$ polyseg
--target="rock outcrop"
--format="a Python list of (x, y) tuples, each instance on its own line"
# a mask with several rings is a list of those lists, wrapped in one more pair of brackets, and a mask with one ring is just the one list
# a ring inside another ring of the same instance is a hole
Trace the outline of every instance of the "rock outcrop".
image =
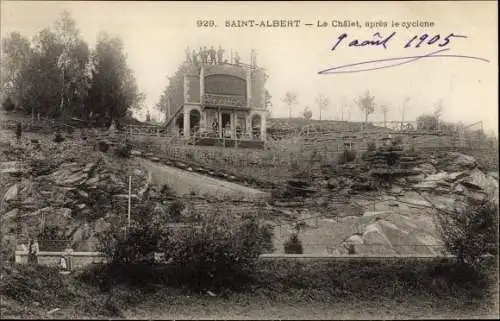
[(338, 254), (377, 255), (436, 255), (444, 252), (440, 238), (435, 213), (441, 210), (452, 212), (458, 206), (489, 200), (498, 203), (498, 176), (482, 172), (473, 157), (458, 153), (449, 153), (436, 164), (424, 163), (413, 169), (420, 174), (408, 177), (394, 184), (392, 190), (397, 189), (398, 193), (388, 192), (382, 197), (374, 208), (366, 212), (359, 220), (360, 227), (358, 232), (349, 237), (339, 246), (334, 251)]

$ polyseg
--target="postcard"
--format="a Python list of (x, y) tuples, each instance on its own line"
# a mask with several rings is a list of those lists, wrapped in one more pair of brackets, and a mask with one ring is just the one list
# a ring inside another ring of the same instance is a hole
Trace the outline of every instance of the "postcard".
[(495, 1), (286, 1), (279, 2), (211, 1), (5, 1), (0, 2), (1, 69), (0, 76), (0, 314), (9, 318), (230, 319), (329, 319), (498, 318), (498, 7)]

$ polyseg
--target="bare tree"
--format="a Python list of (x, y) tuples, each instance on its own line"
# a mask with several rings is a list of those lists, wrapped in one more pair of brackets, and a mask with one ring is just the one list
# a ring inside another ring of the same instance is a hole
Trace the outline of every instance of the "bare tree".
[(433, 115), (434, 116), (436, 120), (437, 128), (439, 130), (440, 119), (442, 115), (443, 109), (444, 109), (442, 99), (440, 99), (437, 104), (434, 110)]
[(401, 125), (403, 125), (405, 116), (405, 112), (406, 110), (407, 104), (410, 99), (409, 97), (406, 97), (403, 102), (402, 109), (402, 118)]
[(282, 99), (282, 100), (288, 108), (289, 110), (289, 118), (291, 118), (292, 112), (292, 107), (297, 104), (297, 98), (296, 94), (291, 92), (287, 92), (283, 98)]
[(367, 123), (368, 117), (371, 114), (375, 111), (375, 103), (374, 101), (375, 97), (370, 95), (369, 91), (366, 91), (364, 95), (359, 97), (355, 99), (355, 102), (364, 115), (364, 122)]
[(318, 104), (319, 108), (319, 120), (322, 120), (322, 111), (327, 109), (329, 104), (329, 99), (325, 96), (321, 94), (320, 93), (316, 99), (316, 103)]
[(381, 105), (380, 107), (383, 114), (384, 123), (384, 127), (387, 127), (387, 114), (389, 110), (388, 106), (385, 104)]

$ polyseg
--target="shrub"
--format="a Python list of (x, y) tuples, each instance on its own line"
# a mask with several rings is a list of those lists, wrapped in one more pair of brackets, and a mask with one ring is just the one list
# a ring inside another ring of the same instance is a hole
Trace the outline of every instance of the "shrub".
[(477, 266), (484, 259), (485, 255), (498, 255), (498, 205), (490, 201), (486, 201), (479, 204), (468, 205), (463, 208), (457, 208), (451, 213), (439, 213), (438, 218), (441, 236), (447, 251), (452, 254), (457, 256), (458, 262), (473, 266)]
[(132, 145), (127, 141), (125, 141), (125, 142), (121, 144), (116, 148), (115, 153), (118, 156), (123, 158), (127, 158), (130, 157), (130, 153), (132, 149)]
[(373, 141), (369, 141), (367, 144), (367, 150), (370, 151), (375, 151), (376, 149), (376, 143)]
[(56, 133), (53, 141), (57, 143), (59, 143), (64, 141), (64, 138), (59, 131), (57, 132)]
[(248, 282), (255, 271), (255, 265), (260, 254), (269, 249), (270, 239), (272, 234), (267, 227), (259, 226), (256, 217), (245, 217), (242, 222), (231, 221), (221, 215), (210, 214), (212, 215), (201, 217), (200, 224), (183, 230), (170, 240), (164, 250), (172, 259), (177, 269), (176, 277), (196, 289), (229, 287), (236, 288)]
[(3, 101), (2, 105), (3, 109), (7, 111), (13, 111), (15, 109), (15, 105), (11, 98), (9, 97), (8, 97)]
[[(163, 271), (166, 280), (190, 286), (196, 289), (230, 287), (237, 287), (249, 281), (254, 271), (255, 264), (260, 254), (268, 250), (272, 241), (272, 233), (269, 228), (259, 224), (255, 216), (245, 217), (241, 220), (231, 219), (224, 215), (216, 213), (208, 215), (200, 215), (196, 223), (187, 227), (175, 228), (167, 223), (166, 219), (155, 216), (155, 211), (149, 211), (145, 208), (139, 215), (135, 215), (136, 219), (127, 233), (117, 224), (112, 224), (111, 230), (104, 231), (99, 237), (100, 250), (108, 256), (111, 262), (111, 266), (122, 274), (129, 274), (142, 266), (151, 266), (154, 262), (155, 253), (164, 253), (166, 261), (170, 262)], [(139, 273), (134, 276), (135, 282), (143, 283), (150, 279), (150, 272)]]
[(169, 206), (169, 212), (170, 216), (173, 220), (177, 222), (181, 220), (182, 212), (184, 210), (185, 206), (183, 202), (179, 200), (174, 200)]
[(105, 153), (109, 150), (109, 143), (105, 141), (99, 141), (97, 145), (99, 151)]
[(401, 145), (403, 142), (403, 137), (401, 136), (397, 136), (392, 140), (392, 144), (395, 145)]
[(297, 233), (295, 233), (290, 236), (290, 238), (285, 242), (284, 247), (285, 253), (290, 254), (302, 254), (303, 252), (303, 248), (302, 243), (299, 238)]
[(354, 150), (344, 150), (344, 152), (343, 153), (339, 155), (338, 162), (340, 164), (344, 164), (352, 162), (356, 159), (356, 151)]

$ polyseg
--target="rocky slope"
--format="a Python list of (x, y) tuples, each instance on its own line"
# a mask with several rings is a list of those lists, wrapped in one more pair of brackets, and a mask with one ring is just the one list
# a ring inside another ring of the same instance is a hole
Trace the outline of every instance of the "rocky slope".
[(485, 173), (481, 170), (473, 157), (458, 153), (448, 153), (440, 158), (431, 159), (413, 169), (419, 174), (400, 179), (393, 185), (392, 189), (379, 197), (376, 202), (370, 201), (365, 204), (368, 209), (358, 221), (357, 231), (345, 239), (343, 243), (334, 250), (338, 253), (345, 254), (350, 251), (362, 255), (392, 255), (399, 254), (434, 255), (442, 252), (442, 247), (435, 215), (438, 210), (452, 211), (459, 206), (488, 199), (498, 203), (498, 175)]
[(136, 164), (132, 164), (127, 160), (114, 157), (109, 153), (104, 153), (94, 150), (89, 142), (79, 139), (57, 144), (51, 141), (49, 137), (42, 138), (38, 137), (35, 142), (27, 139), (19, 143), (13, 142), (2, 154), (12, 165), (16, 160), (26, 166), (4, 166), (4, 173), (10, 180), (1, 193), (1, 205), (2, 234), (16, 237), (18, 242), (26, 241), (26, 237), (39, 235), (43, 230), (56, 230), (60, 241), (42, 245), (52, 248), (71, 246), (76, 250), (89, 250), (95, 246), (95, 234), (105, 227), (104, 218), (118, 211), (126, 212), (128, 193), (128, 177), (132, 180), (132, 193), (135, 199), (140, 198), (148, 188), (149, 179), (147, 171)]

